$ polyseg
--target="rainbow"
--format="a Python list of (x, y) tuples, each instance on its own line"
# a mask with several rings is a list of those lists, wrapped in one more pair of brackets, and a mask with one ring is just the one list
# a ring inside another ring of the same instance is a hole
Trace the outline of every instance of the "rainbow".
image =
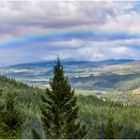
[(101, 31), (89, 31), (85, 30), (83, 31), (64, 31), (58, 32), (44, 33), (32, 35), (28, 35), (15, 38), (11, 39), (3, 40), (0, 41), (0, 47), (11, 47), (18, 46), (31, 45), (42, 42), (46, 42), (63, 41), (68, 41), (74, 39), (84, 40), (88, 41), (97, 41), (114, 40), (131, 39), (140, 39), (140, 34), (138, 33), (119, 32), (115, 32)]

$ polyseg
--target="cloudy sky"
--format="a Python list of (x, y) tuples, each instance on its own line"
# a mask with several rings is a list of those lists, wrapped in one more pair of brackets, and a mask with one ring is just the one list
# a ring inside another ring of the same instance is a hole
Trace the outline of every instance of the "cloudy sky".
[(83, 1), (36, 1), (0, 1), (0, 66), (10, 65), (20, 63), (25, 63), (39, 61), (50, 60), (55, 59), (58, 54), (61, 59), (90, 60), (94, 61), (108, 59), (118, 59), (122, 58), (129, 59), (140, 59), (140, 1), (128, 1), (130, 2), (122, 1), (113, 1), (109, 0), (105, 1), (87, 1), (89, 2)]

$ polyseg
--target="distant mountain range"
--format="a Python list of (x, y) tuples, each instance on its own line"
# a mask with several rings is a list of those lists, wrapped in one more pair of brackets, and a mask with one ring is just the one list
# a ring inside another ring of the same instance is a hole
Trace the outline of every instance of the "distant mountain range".
[[(62, 62), (64, 66), (67, 65), (86, 65), (86, 66), (88, 65), (93, 66), (108, 65), (121, 64), (136, 61), (132, 59), (107, 59), (109, 60), (97, 61), (86, 61), (70, 60), (62, 60)], [(45, 61), (37, 62), (29, 63), (25, 63), (14, 65), (8, 66), (4, 68), (26, 68), (31, 69), (29, 68), (43, 67), (50, 66), (54, 66), (55, 62), (55, 60), (50, 60), (52, 61)]]
[[(69, 76), (70, 80), (71, 83), (73, 87), (78, 89), (99, 90), (132, 90), (140, 87), (140, 61), (138, 61), (130, 59), (109, 59), (111, 60), (97, 61), (93, 61), (95, 62), (89, 61), (70, 61), (62, 60), (62, 63), (64, 67), (65, 74)], [(15, 65), (6, 67), (0, 68), (0, 75), (4, 75), (8, 77), (15, 78), (22, 81), (32, 85), (41, 86), (41, 87), (48, 86), (48, 81), (51, 76), (52, 76), (53, 72), (53, 67), (55, 63), (55, 61), (42, 61), (44, 62), (28, 63)]]

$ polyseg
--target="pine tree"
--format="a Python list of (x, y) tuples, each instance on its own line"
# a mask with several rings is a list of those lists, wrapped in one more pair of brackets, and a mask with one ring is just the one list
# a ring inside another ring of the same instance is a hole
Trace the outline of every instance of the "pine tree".
[(40, 135), (39, 135), (35, 129), (32, 129), (32, 135), (33, 139), (41, 139)]
[(8, 92), (6, 96), (5, 106), (3, 110), (1, 111), (0, 116), (0, 138), (3, 139), (17, 139), (21, 138), (21, 120), (19, 112), (17, 110), (14, 105), (14, 95), (12, 93)]
[(42, 103), (43, 105), (41, 107), (42, 117), (41, 117), (45, 133), (46, 137), (46, 138), (61, 139), (65, 138), (66, 140), (67, 138), (70, 139), (82, 138), (84, 137), (86, 133), (85, 128), (86, 130), (85, 125), (81, 125), (80, 122), (79, 120), (78, 122), (78, 114), (79, 108), (77, 105), (77, 99), (75, 96), (74, 90), (72, 90), (69, 82), (67, 77), (64, 76), (63, 68), (59, 59), (60, 58), (58, 58), (54, 67), (54, 76), (51, 80), (50, 78), (50, 87), (51, 89), (46, 88), (46, 95), (44, 96), (42, 96)]
[(109, 119), (108, 120), (107, 127), (105, 129), (105, 136), (104, 134), (105, 139), (115, 139), (116, 137), (115, 130), (113, 124), (114, 126), (113, 122), (114, 120), (112, 115), (110, 113), (109, 115)]
[(2, 89), (0, 89), (0, 96), (2, 96)]

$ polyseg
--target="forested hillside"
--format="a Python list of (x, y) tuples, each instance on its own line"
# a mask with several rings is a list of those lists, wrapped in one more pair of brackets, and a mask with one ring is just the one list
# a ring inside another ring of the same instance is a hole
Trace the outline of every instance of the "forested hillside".
[[(138, 105), (131, 105), (116, 103), (110, 101), (104, 98), (102, 99), (98, 99), (97, 97), (93, 96), (87, 96), (77, 95), (78, 99), (78, 104), (80, 108), (80, 112), (79, 114), (80, 120), (86, 124), (87, 129), (87, 133), (86, 138), (104, 138), (104, 130), (108, 121), (108, 116), (110, 112), (112, 112), (114, 120), (115, 128), (115, 130), (117, 134), (117, 138), (140, 138), (140, 118), (139, 120), (140, 112), (140, 106)], [(22, 126), (22, 138), (32, 138), (31, 131), (32, 128), (35, 128), (41, 135), (43, 132), (42, 125), (40, 117), (40, 113), (39, 106), (41, 100), (40, 95), (44, 95), (44, 90), (39, 89), (34, 87), (30, 87), (27, 85), (21, 83), (14, 80), (3, 77), (0, 77), (0, 89), (2, 89), (2, 92), (0, 97), (0, 101), (1, 107), (4, 103), (7, 92), (12, 91), (12, 95), (13, 93), (15, 97), (15, 105), (21, 114), (23, 123)]]

